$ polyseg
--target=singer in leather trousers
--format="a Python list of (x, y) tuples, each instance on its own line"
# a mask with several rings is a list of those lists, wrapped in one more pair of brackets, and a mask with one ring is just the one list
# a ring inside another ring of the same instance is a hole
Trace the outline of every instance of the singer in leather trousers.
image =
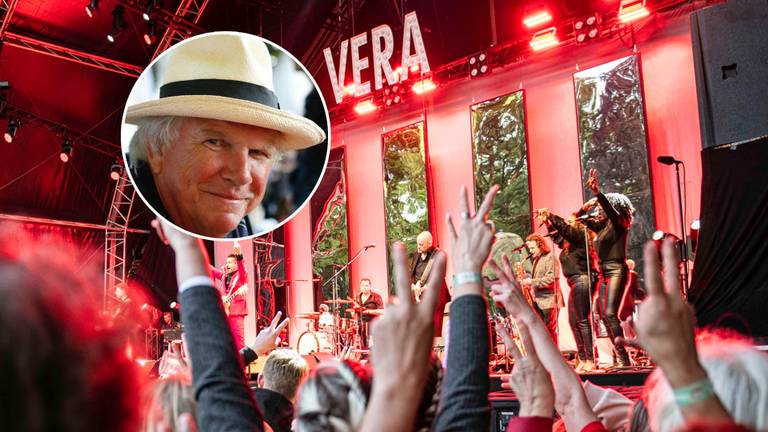
[(601, 263), (602, 278), (602, 282), (600, 286), (600, 296), (598, 301), (600, 314), (612, 343), (614, 343), (614, 350), (617, 356), (619, 366), (630, 366), (627, 352), (624, 347), (615, 344), (615, 338), (623, 335), (620, 325), (618, 314), (628, 279), (628, 267), (625, 261), (607, 261)]
[[(588, 274), (577, 274), (566, 278), (570, 288), (568, 307), (569, 323), (573, 333), (577, 347), (578, 357), (581, 361), (594, 361), (594, 357), (592, 333), (591, 325), (589, 319), (591, 300), (589, 278)], [(597, 287), (597, 276), (594, 272), (592, 275), (592, 290)]]

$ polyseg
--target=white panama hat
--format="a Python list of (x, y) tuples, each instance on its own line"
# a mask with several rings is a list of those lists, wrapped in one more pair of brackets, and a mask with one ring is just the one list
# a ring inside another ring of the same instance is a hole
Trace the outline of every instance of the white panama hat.
[(279, 149), (286, 150), (302, 149), (322, 142), (326, 136), (325, 132), (313, 122), (303, 117), (281, 110), (274, 90), (271, 58), (265, 42), (259, 37), (243, 33), (227, 32), (214, 32), (182, 42), (171, 48), (165, 69), (160, 81), (160, 98), (127, 107), (126, 122), (134, 124), (147, 117), (168, 116), (193, 117), (220, 120), (256, 126), (281, 132), (284, 138)]

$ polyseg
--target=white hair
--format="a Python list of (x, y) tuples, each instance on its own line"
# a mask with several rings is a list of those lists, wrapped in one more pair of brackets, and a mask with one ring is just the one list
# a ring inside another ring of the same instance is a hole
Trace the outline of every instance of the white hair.
[(147, 117), (142, 119), (137, 122), (138, 130), (134, 133), (129, 146), (130, 162), (133, 167), (140, 161), (148, 162), (148, 147), (151, 146), (152, 152), (158, 154), (164, 152), (172, 142), (177, 139), (185, 118), (172, 116), (161, 116), (157, 117)]
[[(697, 337), (697, 348), (700, 361), (713, 385), (714, 391), (735, 422), (756, 430), (768, 430), (768, 355), (757, 350), (747, 341), (737, 338), (727, 337), (711, 332), (704, 332)], [(680, 409), (675, 403), (671, 388), (661, 372), (658, 368), (649, 377), (645, 386), (646, 403), (651, 431), (674, 431), (685, 424)]]
[(428, 231), (423, 231), (417, 235), (417, 241), (424, 240), (428, 240), (432, 244), (433, 238), (430, 232)]

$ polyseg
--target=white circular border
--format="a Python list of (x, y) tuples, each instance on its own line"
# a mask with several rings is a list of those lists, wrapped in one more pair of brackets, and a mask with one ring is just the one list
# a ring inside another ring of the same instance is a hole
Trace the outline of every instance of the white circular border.
[[(126, 156), (127, 152), (123, 152), (123, 145), (121, 141), (121, 152), (125, 169), (135, 190), (143, 202), (157, 217), (162, 219), (180, 231), (197, 238), (213, 241), (230, 241), (249, 240), (269, 233), (278, 229), (288, 222), (307, 205), (313, 197), (323, 178), (328, 165), (331, 147), (331, 124), (327, 104), (320, 88), (316, 81), (303, 64), (291, 53), (281, 46), (260, 36), (247, 33), (230, 31), (215, 31), (201, 34), (184, 40), (172, 46), (156, 57), (142, 72), (132, 88), (128, 98), (130, 100), (141, 77), (148, 73), (159, 60), (178, 46), (199, 38), (227, 34), (257, 38), (286, 54), (298, 65), (309, 79), (319, 95), (324, 109), (326, 120), (326, 155), (322, 170), (312, 190), (302, 204), (285, 219), (269, 229), (249, 236), (230, 238), (218, 238), (208, 237), (185, 230), (161, 215), (150, 205), (136, 185), (131, 173)], [(121, 126), (121, 140), (123, 140), (123, 130), (126, 126), (126, 118), (128, 106), (126, 102), (123, 112)]]

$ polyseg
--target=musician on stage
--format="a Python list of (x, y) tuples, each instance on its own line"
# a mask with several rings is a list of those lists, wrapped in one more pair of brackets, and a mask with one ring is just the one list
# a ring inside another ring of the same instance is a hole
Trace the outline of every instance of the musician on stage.
[[(417, 302), (418, 302), (425, 288), (427, 280), (431, 271), (433, 263), (437, 255), (438, 248), (433, 246), (433, 237), (429, 231), (424, 231), (417, 235), (417, 250), (412, 259), (411, 266), (411, 275), (412, 291)], [(435, 319), (434, 336), (440, 336), (442, 332), (443, 311), (448, 298), (448, 291), (447, 286), (444, 282), (440, 287), (441, 291), (435, 315)]]
[(367, 278), (363, 278), (360, 282), (360, 291), (357, 297), (357, 303), (362, 309), (359, 316), (359, 320), (361, 339), (361, 344), (363, 348), (368, 347), (368, 339), (370, 322), (382, 314), (384, 306), (382, 297), (378, 294), (372, 291), (371, 286), (371, 280)]
[(555, 257), (545, 239), (542, 235), (535, 233), (526, 237), (526, 245), (533, 258), (533, 268), (530, 276), (519, 281), (523, 286), (530, 289), (534, 300), (533, 307), (546, 326), (556, 346), (558, 341), (557, 328), (557, 322), (559, 303), (561, 299), (557, 285), (557, 273)]
[[(594, 244), (601, 272), (601, 282), (599, 292), (598, 309), (612, 343), (616, 344), (614, 339), (622, 335), (618, 314), (621, 303), (628, 280), (628, 274), (629, 270), (626, 261), (626, 254), (629, 232), (632, 222), (632, 215), (635, 209), (627, 196), (617, 193), (603, 194), (600, 189), (598, 179), (598, 172), (594, 169), (590, 169), (587, 185), (596, 196), (582, 207), (581, 212), (586, 214), (597, 208), (598, 212), (595, 219), (587, 219), (585, 223), (589, 229), (596, 233)], [(622, 345), (613, 345), (619, 367), (630, 366), (627, 352)]]
[(596, 266), (596, 260), (591, 244), (594, 233), (585, 229), (585, 226), (578, 221), (575, 213), (566, 220), (559, 216), (551, 213), (545, 208), (537, 210), (537, 218), (546, 224), (549, 230), (556, 232), (551, 239), (562, 249), (559, 258), (562, 271), (570, 288), (568, 307), (569, 323), (574, 336), (578, 352), (576, 369), (577, 373), (593, 371), (595, 367), (593, 345), (592, 330), (589, 318), (591, 306), (592, 292), (597, 288), (598, 274)]
[(222, 282), (220, 290), (225, 306), (228, 310), (228, 318), (238, 350), (244, 346), (244, 321), (248, 313), (246, 295), (248, 291), (248, 275), (243, 258), (240, 245), (235, 241), (233, 248), (233, 253), (228, 255), (223, 271), (211, 266), (211, 270), (214, 278)]

